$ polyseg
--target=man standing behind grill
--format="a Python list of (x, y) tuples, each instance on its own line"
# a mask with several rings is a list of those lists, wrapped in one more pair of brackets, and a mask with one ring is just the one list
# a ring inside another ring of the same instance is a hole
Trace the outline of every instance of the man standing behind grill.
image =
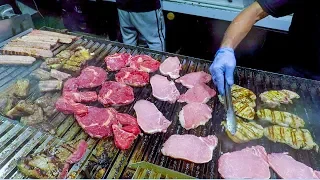
[[(235, 68), (236, 62), (234, 50), (245, 37), (256, 22), (264, 18), (268, 15), (279, 17), (294, 13), (291, 25), (289, 31), (289, 39), (290, 37), (289, 48), (290, 52), (286, 54), (290, 61), (290, 65), (281, 69), (281, 73), (312, 79), (320, 80), (320, 16), (319, 3), (317, 0), (313, 1), (305, 0), (258, 0), (251, 5), (239, 14), (233, 21), (228, 28), (225, 34), (220, 48), (216, 53), (214, 60), (210, 68), (213, 80), (217, 86), (220, 93), (224, 95), (224, 76), (226, 77), (226, 81), (231, 86), (234, 82), (233, 73)], [(260, 62), (264, 64), (269, 62)]]
[(150, 49), (155, 50), (161, 51), (165, 51), (165, 27), (163, 14), (162, 12), (160, 0), (116, 0), (117, 5), (120, 24), (120, 29), (122, 34), (123, 42), (126, 44), (136, 46), (138, 42), (138, 38), (144, 40)]

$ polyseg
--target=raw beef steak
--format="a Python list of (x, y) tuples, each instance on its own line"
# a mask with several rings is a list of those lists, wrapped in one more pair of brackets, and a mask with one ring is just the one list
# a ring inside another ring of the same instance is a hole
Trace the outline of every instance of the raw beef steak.
[(198, 71), (200, 72), (193, 72), (185, 75), (176, 80), (175, 82), (180, 83), (184, 86), (188, 88), (191, 88), (195, 86), (196, 85), (204, 83), (208, 83), (211, 79), (211, 75), (202, 71)]
[(134, 55), (130, 60), (130, 66), (131, 68), (143, 71), (148, 72), (148, 73), (157, 71), (160, 65), (160, 62), (147, 55)]
[(179, 73), (181, 69), (180, 59), (179, 61), (178, 57), (169, 57), (162, 63), (161, 64), (159, 69), (162, 75), (168, 76), (173, 79), (178, 79), (176, 78), (180, 77)]
[(281, 178), (286, 179), (316, 179), (318, 178), (315, 173), (313, 169), (302, 163), (297, 161), (290, 156), (284, 153), (272, 153), (268, 155), (268, 160), (269, 164), (271, 167)]
[(115, 53), (115, 54), (104, 57), (106, 58), (104, 59), (107, 66), (107, 69), (110, 71), (115, 71), (120, 70), (120, 69), (125, 67), (129, 64), (129, 60), (131, 57), (131, 55), (127, 53)]
[(196, 128), (201, 125), (205, 125), (212, 117), (212, 110), (208, 105), (200, 103), (189, 103), (183, 107), (179, 114), (179, 120), (181, 124), (181, 126), (185, 128), (187, 130)]
[(190, 89), (188, 89), (186, 93), (181, 95), (178, 100), (178, 102), (196, 103), (207, 103), (210, 99), (216, 95), (216, 94), (215, 90), (210, 88), (210, 87), (205, 84), (199, 84)]
[(89, 106), (88, 109), (88, 114), (84, 116), (80, 116), (76, 115), (76, 119), (79, 124), (85, 131), (87, 133), (92, 137), (100, 138), (107, 137), (112, 135), (112, 130), (111, 126), (115, 123), (116, 119), (115, 120), (116, 113), (117, 113), (115, 109), (111, 108), (99, 108), (91, 106)]
[(64, 97), (60, 97), (56, 102), (55, 105), (56, 109), (60, 112), (63, 112), (65, 114), (73, 114), (80, 115), (80, 116), (84, 115), (88, 113), (88, 109), (86, 105), (79, 103), (77, 103), (72, 100), (63, 98)]
[(135, 87), (140, 87), (144, 86), (149, 83), (149, 74), (145, 72), (136, 70), (132, 68), (122, 68), (115, 76), (116, 81), (122, 83)]
[(79, 85), (78, 84), (78, 79), (76, 78), (71, 78), (67, 80), (64, 84), (63, 89), (63, 93), (66, 92), (77, 92), (78, 90)]
[(106, 80), (107, 76), (107, 72), (103, 69), (99, 67), (91, 66), (89, 66), (82, 70), (80, 76), (77, 77), (79, 88), (91, 88), (99, 86)]
[(224, 154), (219, 158), (218, 163), (218, 170), (221, 176), (225, 179), (270, 179), (270, 174), (269, 165), (267, 159), (267, 154), (263, 146), (254, 146), (250, 148), (246, 148), (242, 150)]
[(130, 148), (133, 142), (137, 137), (138, 136), (134, 134), (126, 131), (121, 128), (121, 126), (115, 124), (111, 126), (113, 127), (112, 128), (114, 136), (114, 140), (116, 147), (117, 147), (122, 150), (125, 150)]
[(86, 92), (64, 92), (63, 97), (66, 99), (73, 100), (75, 102), (84, 102), (84, 103), (88, 102), (92, 102), (97, 101), (98, 97), (97, 98), (97, 93), (94, 91), (88, 91)]
[(122, 83), (111, 81), (107, 81), (102, 84), (102, 87), (99, 92), (98, 98), (99, 102), (106, 106), (112, 105), (117, 106), (126, 105), (132, 103), (134, 100), (134, 95), (133, 88)]
[(122, 126), (122, 130), (126, 131), (127, 132), (132, 133), (136, 135), (137, 135), (141, 133), (139, 126), (137, 122), (137, 119), (132, 116), (128, 114), (122, 113), (117, 113), (116, 117), (118, 124), (119, 122)]
[(137, 121), (141, 129), (146, 133), (153, 134), (153, 133), (162, 132), (166, 132), (167, 128), (170, 126), (171, 122), (164, 117), (163, 115), (157, 108), (154, 104), (148, 101), (144, 100), (140, 100), (135, 103), (134, 108), (135, 111), (137, 116)]
[(206, 163), (210, 161), (212, 159), (213, 151), (216, 147), (218, 143), (218, 139), (216, 136), (210, 135), (206, 137), (198, 137), (194, 135), (186, 134), (184, 135), (174, 135), (170, 136), (168, 140), (163, 144), (163, 148), (161, 150), (162, 154), (166, 156), (169, 156), (173, 158), (187, 160), (196, 163)]
[(176, 87), (174, 82), (172, 81), (168, 81), (167, 77), (165, 77), (157, 74), (150, 78), (150, 83), (152, 87), (152, 92), (153, 96), (162, 101), (167, 101), (171, 103), (173, 103), (179, 98), (180, 94), (180, 93)]

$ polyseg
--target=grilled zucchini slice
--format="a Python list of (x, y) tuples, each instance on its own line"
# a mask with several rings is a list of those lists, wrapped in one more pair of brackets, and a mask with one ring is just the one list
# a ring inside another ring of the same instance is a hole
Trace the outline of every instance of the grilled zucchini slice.
[(304, 127), (305, 123), (303, 119), (302, 119), (296, 115), (287, 112), (281, 111), (275, 111), (268, 109), (261, 109), (257, 111), (257, 114), (258, 118), (264, 121), (267, 121), (273, 124), (276, 124), (282, 126), (295, 128), (299, 128)]
[(252, 121), (248, 122), (246, 122), (239, 118), (237, 118), (237, 130), (235, 135), (232, 135), (227, 129), (226, 125), (226, 121), (223, 121), (221, 124), (226, 128), (226, 132), (229, 138), (236, 143), (244, 143), (252, 140), (259, 139), (263, 136), (263, 127), (260, 125)]
[(319, 147), (314, 141), (312, 137), (310, 132), (306, 129), (296, 129), (275, 125), (265, 128), (264, 129), (264, 135), (270, 140), (274, 142), (278, 142), (286, 144), (295, 149), (299, 149), (308, 150), (315, 149), (318, 153)]

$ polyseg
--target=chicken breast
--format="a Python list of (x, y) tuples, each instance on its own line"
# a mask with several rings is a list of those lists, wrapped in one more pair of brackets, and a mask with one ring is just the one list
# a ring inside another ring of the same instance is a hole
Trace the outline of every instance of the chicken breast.
[(299, 128), (304, 127), (305, 123), (303, 119), (302, 119), (296, 115), (287, 112), (281, 111), (275, 111), (268, 109), (261, 109), (257, 111), (257, 115), (260, 120), (267, 121), (273, 124), (276, 124), (282, 126), (295, 128)]
[(292, 104), (292, 99), (297, 99), (301, 97), (296, 93), (292, 91), (286, 90), (269, 90), (271, 91), (262, 92), (264, 93), (260, 94), (261, 101), (263, 101), (268, 107), (273, 108), (274, 108), (281, 105), (279, 104)]

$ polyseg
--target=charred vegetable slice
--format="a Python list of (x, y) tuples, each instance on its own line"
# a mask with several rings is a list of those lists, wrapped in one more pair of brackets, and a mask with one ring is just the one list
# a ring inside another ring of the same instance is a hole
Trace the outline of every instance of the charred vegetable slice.
[(26, 97), (28, 94), (29, 89), (29, 85), (30, 83), (28, 79), (21, 79), (17, 81), (15, 85), (14, 91), (14, 95), (18, 96), (19, 97)]
[(31, 103), (27, 102), (24, 100), (20, 100), (16, 106), (6, 113), (6, 117), (7, 116), (11, 118), (26, 116), (33, 114), (35, 111), (35, 106)]

